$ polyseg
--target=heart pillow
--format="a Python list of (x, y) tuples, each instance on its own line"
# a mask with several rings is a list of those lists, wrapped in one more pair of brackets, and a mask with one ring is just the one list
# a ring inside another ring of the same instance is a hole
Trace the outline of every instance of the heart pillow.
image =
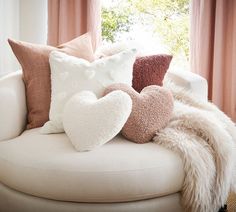
[(105, 95), (115, 90), (120, 90), (125, 92), (129, 94), (132, 100), (132, 111), (127, 121), (122, 130), (122, 135), (134, 142), (139, 143), (145, 143), (150, 141), (153, 137), (157, 131), (165, 127), (170, 119), (173, 109), (173, 98), (171, 92), (164, 88), (159, 86), (153, 85), (146, 87), (142, 90), (140, 94), (128, 85), (119, 83), (108, 86), (105, 91)]
[(130, 97), (127, 93), (120, 91), (116, 91), (112, 92), (104, 97), (98, 99), (94, 93), (90, 91), (83, 91), (72, 96), (65, 106), (63, 116), (63, 125), (66, 133), (70, 139), (75, 148), (79, 151), (86, 151), (91, 150), (106, 143), (114, 137), (119, 133), (126, 122), (131, 112), (132, 108), (132, 101)]

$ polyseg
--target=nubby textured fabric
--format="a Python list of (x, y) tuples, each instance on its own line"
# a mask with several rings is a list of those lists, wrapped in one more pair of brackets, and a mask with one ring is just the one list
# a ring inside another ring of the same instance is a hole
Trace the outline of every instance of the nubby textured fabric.
[(109, 141), (117, 135), (120, 131), (124, 125), (128, 118), (131, 112), (132, 108), (132, 101), (130, 97), (127, 93), (120, 91), (116, 91), (112, 92), (104, 97), (98, 99), (94, 93), (90, 91), (83, 91), (79, 93), (74, 95), (67, 103), (64, 110), (63, 117), (63, 125), (66, 133), (75, 148), (79, 151), (85, 151), (92, 150), (104, 144)]
[(133, 79), (132, 86), (137, 92), (141, 92), (142, 89), (148, 86), (153, 85), (157, 85), (162, 86), (163, 84), (162, 82), (167, 71), (169, 67), (172, 57), (171, 55), (166, 55), (162, 54), (160, 55), (154, 55), (139, 57), (136, 58), (133, 68)]
[(155, 133), (166, 126), (170, 119), (172, 114), (173, 108), (173, 100), (171, 92), (168, 89), (154, 85), (153, 86), (149, 86), (143, 89), (140, 94), (131, 87), (124, 84), (115, 84), (108, 86), (105, 91), (105, 95), (115, 90), (121, 90), (129, 94), (132, 100), (132, 111), (130, 116), (122, 130), (122, 135), (134, 142), (139, 143), (146, 143), (150, 141), (154, 137)]
[(57, 51), (53, 51), (50, 55), (51, 76), (52, 90), (51, 102), (49, 116), (49, 121), (45, 124), (41, 130), (41, 132), (45, 134), (50, 133), (57, 133), (64, 132), (62, 121), (62, 116), (65, 104), (73, 95), (79, 92), (84, 90), (88, 90), (94, 92), (98, 98), (101, 97), (106, 87), (112, 84), (117, 83), (124, 83), (131, 86), (132, 82), (133, 62), (134, 64), (136, 53), (136, 49), (129, 49), (112, 56), (100, 59), (95, 61), (91, 63), (86, 60), (67, 55), (63, 53)]
[(137, 48), (137, 57), (134, 64), (133, 69), (133, 76), (132, 87), (138, 92), (139, 92), (145, 87), (151, 85), (157, 85), (162, 86), (162, 82), (171, 62), (172, 58), (172, 56), (171, 55), (163, 54), (154, 54), (154, 55), (146, 52), (142, 49), (139, 43), (128, 41), (130, 42), (124, 42), (114, 43), (109, 45), (105, 45), (98, 48), (95, 53), (95, 58), (100, 58), (110, 56), (118, 53), (126, 49), (134, 47)]

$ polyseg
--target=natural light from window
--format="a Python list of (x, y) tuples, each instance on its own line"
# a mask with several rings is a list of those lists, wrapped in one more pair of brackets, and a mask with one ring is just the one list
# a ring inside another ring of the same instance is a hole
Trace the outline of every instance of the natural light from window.
[(174, 0), (176, 1), (168, 0), (102, 0), (102, 29), (103, 43), (107, 43), (128, 41), (132, 43), (136, 43), (143, 48), (141, 49), (148, 54), (157, 54), (161, 53), (172, 54), (173, 58), (170, 69), (173, 70), (189, 70), (189, 0)]

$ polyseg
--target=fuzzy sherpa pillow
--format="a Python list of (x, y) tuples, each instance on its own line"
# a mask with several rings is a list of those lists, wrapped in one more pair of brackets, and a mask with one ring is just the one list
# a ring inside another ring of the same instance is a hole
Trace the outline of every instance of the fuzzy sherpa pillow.
[(102, 145), (110, 140), (118, 134), (124, 125), (128, 118), (131, 112), (132, 106), (132, 101), (130, 97), (127, 93), (120, 91), (115, 91), (110, 93), (104, 97), (97, 99), (96, 95), (89, 91), (83, 91), (75, 95), (67, 102), (63, 115), (63, 123), (65, 131), (75, 148), (79, 151), (86, 151), (91, 150), (97, 147)]
[(41, 133), (45, 134), (50, 133), (57, 133), (64, 132), (62, 121), (62, 114), (64, 106), (71, 96), (80, 91), (87, 90), (94, 92), (98, 98), (101, 97), (106, 87), (114, 83), (124, 83), (128, 85), (132, 85), (132, 80), (133, 64), (135, 60), (136, 54), (136, 49), (130, 49), (121, 52), (115, 55), (97, 60), (91, 63), (86, 60), (67, 55), (63, 53), (55, 51), (51, 52), (49, 60), (51, 69), (51, 84), (52, 88), (51, 97), (51, 101), (49, 115), (49, 121), (45, 124), (41, 130)]
[(127, 138), (132, 141), (138, 143), (145, 143), (150, 141), (153, 137), (157, 131), (165, 127), (169, 120), (170, 120), (173, 109), (173, 98), (171, 92), (165, 88), (154, 85), (146, 87), (142, 90), (140, 94), (131, 87), (127, 85), (119, 83), (120, 84), (114, 84), (107, 87), (105, 91), (105, 95), (116, 90), (120, 90), (125, 92), (129, 94), (132, 100), (132, 111), (127, 121), (122, 130), (122, 134)]
[(132, 87), (138, 92), (139, 92), (144, 88), (147, 86), (153, 85), (157, 85), (162, 86), (163, 84), (162, 82), (167, 71), (169, 67), (172, 57), (171, 55), (159, 54), (157, 55), (153, 55), (140, 57), (136, 58), (133, 68), (133, 80)]

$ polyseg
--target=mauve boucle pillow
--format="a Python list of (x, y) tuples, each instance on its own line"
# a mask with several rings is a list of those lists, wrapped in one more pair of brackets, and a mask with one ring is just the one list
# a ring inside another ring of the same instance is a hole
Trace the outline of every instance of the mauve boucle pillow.
[(167, 55), (161, 54), (159, 55), (153, 55), (149, 56), (139, 57), (136, 60), (133, 67), (133, 78), (132, 87), (138, 92), (139, 92), (145, 87), (151, 85), (157, 85), (162, 86), (162, 82), (166, 72), (167, 72), (170, 63), (172, 59), (172, 55)]
[(128, 85), (118, 83), (107, 87), (105, 91), (105, 95), (115, 90), (120, 90), (125, 92), (129, 94), (132, 100), (132, 111), (127, 121), (121, 131), (123, 136), (134, 142), (139, 143), (147, 143), (152, 139), (156, 132), (165, 127), (170, 120), (173, 109), (173, 98), (171, 92), (165, 88), (154, 85), (146, 87), (142, 90), (140, 94)]

